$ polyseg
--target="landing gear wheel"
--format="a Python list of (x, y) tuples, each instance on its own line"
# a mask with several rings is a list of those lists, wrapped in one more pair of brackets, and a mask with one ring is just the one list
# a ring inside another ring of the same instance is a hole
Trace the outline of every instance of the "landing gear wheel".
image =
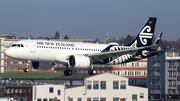
[(65, 76), (71, 76), (72, 74), (72, 70), (65, 70), (64, 73)]
[(97, 74), (97, 70), (96, 69), (92, 69), (91, 73), (92, 71), (92, 75), (96, 75)]
[(25, 73), (29, 72), (29, 68), (24, 68), (24, 72), (27, 72)]
[(95, 69), (89, 69), (88, 72), (89, 75), (96, 75), (97, 74), (97, 70)]
[(91, 72), (92, 69), (89, 69), (88, 72), (89, 75), (92, 75)]

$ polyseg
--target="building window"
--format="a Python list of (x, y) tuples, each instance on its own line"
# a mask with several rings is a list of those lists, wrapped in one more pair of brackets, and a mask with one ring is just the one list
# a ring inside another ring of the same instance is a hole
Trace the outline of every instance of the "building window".
[(22, 93), (22, 89), (19, 89), (19, 93)]
[(117, 97), (113, 98), (113, 101), (119, 101), (119, 99), (120, 98)]
[(137, 101), (137, 95), (132, 95), (132, 101)]
[(10, 61), (10, 65), (11, 65), (15, 62)]
[(19, 65), (22, 65), (22, 61), (21, 62), (20, 60)]
[(38, 97), (37, 101), (41, 101), (40, 97), (39, 99)]
[(16, 68), (12, 68), (12, 71), (17, 71), (19, 69)]
[(126, 99), (125, 98), (121, 98), (120, 101), (126, 101)]
[(15, 89), (15, 93), (18, 93), (18, 89)]
[(87, 101), (91, 101), (91, 98), (87, 98)]
[(7, 68), (4, 70), (8, 71), (11, 71), (11, 68)]
[(144, 93), (140, 93), (140, 98), (144, 98)]
[(168, 89), (168, 93), (171, 94), (175, 94), (176, 93), (176, 89)]
[(19, 62), (14, 62), (15, 65), (19, 64), (17, 63)]
[(174, 52), (174, 57), (180, 57), (180, 52)]
[(10, 94), (10, 89), (8, 88), (7, 90), (7, 94)]
[(99, 81), (93, 81), (93, 89), (99, 89)]
[(122, 89), (126, 89), (126, 81), (120, 81), (120, 88)]
[(119, 81), (113, 81), (113, 89), (119, 89)]
[(9, 64), (9, 62), (5, 62), (5, 64)]
[(137, 62), (135, 65), (135, 67), (139, 67), (139, 63)]
[(135, 71), (135, 75), (141, 75), (141, 71)]
[(73, 101), (73, 98), (69, 98), (69, 101)]
[(101, 81), (101, 89), (106, 89), (106, 81)]
[(93, 100), (94, 101), (99, 101), (99, 98), (98, 97), (94, 97)]
[(31, 93), (31, 89), (28, 89), (28, 93)]
[(61, 90), (59, 90), (57, 91), (58, 95), (61, 95)]
[(26, 89), (25, 90), (24, 88), (23, 93), (26, 93)]
[(14, 89), (12, 87), (11, 92), (12, 93), (14, 93)]
[[(54, 101), (54, 99), (53, 98), (49, 98), (49, 101)], [(70, 99), (68, 100), (70, 101)]]
[(167, 52), (167, 57), (173, 57), (173, 52)]
[(19, 71), (23, 71), (23, 68), (19, 68)]
[(24, 60), (23, 64), (26, 65), (26, 62)]
[(47, 98), (44, 98), (43, 101), (47, 101)]
[(134, 67), (134, 63), (132, 63), (132, 67)]
[(100, 101), (106, 101), (106, 98), (100, 98)]
[(53, 87), (50, 87), (49, 89), (49, 93), (53, 93)]
[(87, 89), (91, 89), (91, 81), (87, 81)]
[(82, 98), (78, 98), (78, 100), (76, 101), (82, 101)]

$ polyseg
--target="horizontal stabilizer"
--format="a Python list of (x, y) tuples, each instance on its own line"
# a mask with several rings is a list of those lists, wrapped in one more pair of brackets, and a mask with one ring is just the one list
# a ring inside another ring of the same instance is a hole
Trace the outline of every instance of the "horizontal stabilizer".
[(154, 43), (155, 45), (159, 45), (158, 44), (161, 39), (161, 37), (163, 33), (161, 33), (158, 37)]
[(173, 48), (169, 48), (162, 50), (152, 51), (144, 53), (145, 54), (147, 55), (159, 52), (171, 51), (175, 51), (177, 49)]

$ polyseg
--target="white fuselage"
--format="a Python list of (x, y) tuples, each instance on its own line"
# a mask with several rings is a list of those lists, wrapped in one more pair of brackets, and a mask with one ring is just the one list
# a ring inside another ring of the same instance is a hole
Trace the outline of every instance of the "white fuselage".
[[(99, 53), (104, 49), (110, 45), (108, 44), (101, 44), (91, 43), (73, 42), (56, 41), (42, 40), (22, 40), (20, 41), (14, 42), (12, 46), (5, 50), (5, 54), (10, 57), (17, 59), (35, 61), (43, 61), (61, 63), (67, 63), (67, 59), (69, 55), (83, 54), (98, 53)], [(126, 49), (125, 46), (120, 46), (120, 48)], [(112, 48), (111, 50), (113, 50)]]
[[(91, 43), (73, 42), (56, 41), (40, 40), (23, 40), (15, 42), (12, 46), (5, 50), (5, 54), (10, 57), (17, 59), (25, 60), (38, 61), (44, 61), (57, 62), (63, 63), (67, 61), (67, 59), (66, 59), (68, 55), (77, 54), (83, 54), (96, 53), (100, 52), (108, 46), (107, 44), (99, 44)], [(57, 60), (58, 58), (58, 61)]]

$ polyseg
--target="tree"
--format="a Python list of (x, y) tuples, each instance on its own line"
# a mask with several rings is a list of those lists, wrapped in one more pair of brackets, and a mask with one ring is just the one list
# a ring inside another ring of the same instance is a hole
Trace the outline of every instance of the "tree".
[(99, 41), (98, 37), (97, 39), (92, 41), (92, 43), (101, 43), (101, 41)]
[(66, 34), (64, 38), (65, 39), (69, 39), (69, 38)]
[(54, 39), (60, 39), (60, 35), (58, 31), (55, 33)]

